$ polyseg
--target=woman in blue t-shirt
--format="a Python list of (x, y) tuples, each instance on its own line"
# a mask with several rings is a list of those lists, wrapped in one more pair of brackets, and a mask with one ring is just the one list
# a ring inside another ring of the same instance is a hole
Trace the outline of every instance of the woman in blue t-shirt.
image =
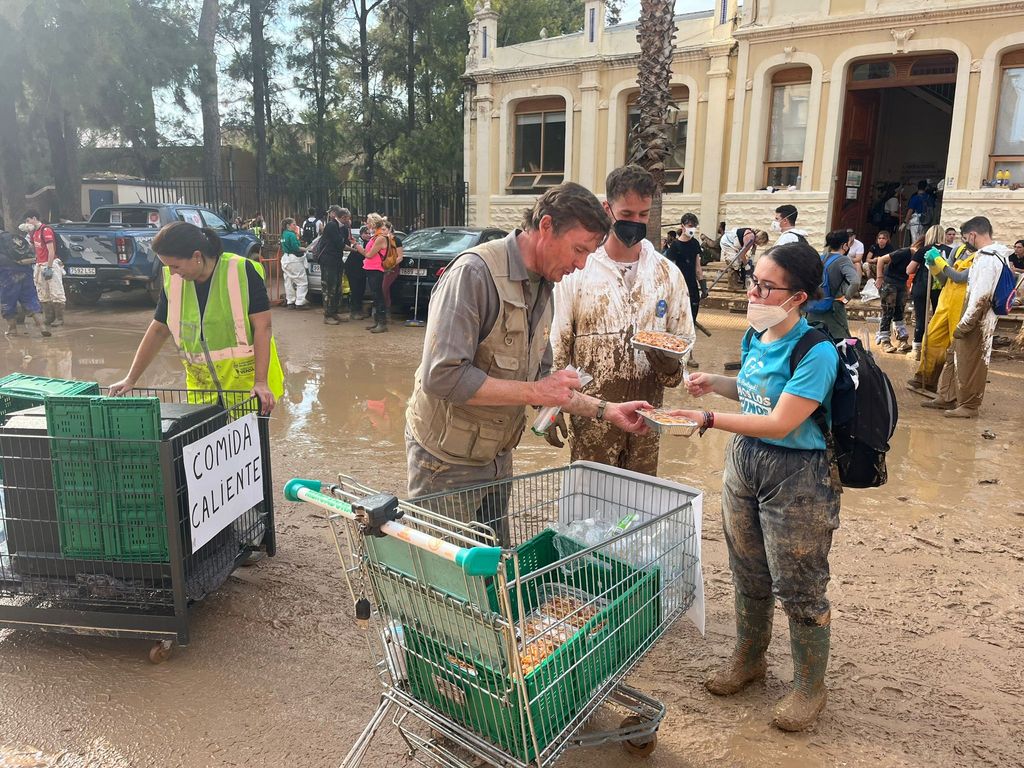
[(841, 487), (822, 433), (812, 416), (823, 405), (826, 424), (831, 424), (830, 401), (839, 358), (832, 344), (817, 343), (791, 372), (791, 354), (799, 339), (811, 328), (799, 311), (804, 303), (819, 297), (823, 265), (817, 252), (807, 244), (793, 243), (774, 248), (757, 262), (748, 296), (747, 318), (752, 329), (743, 339), (741, 370), (736, 378), (705, 373), (691, 375), (687, 387), (692, 396), (714, 393), (741, 403), (741, 412), (675, 411), (708, 428), (720, 429), (735, 433), (727, 452), (722, 493), (723, 523), (735, 589), (737, 640), (732, 658), (705, 683), (712, 693), (729, 696), (766, 675), (765, 653), (770, 641), (775, 600), (779, 598), (789, 618), (794, 674), (794, 688), (776, 707), (772, 723), (783, 730), (803, 730), (812, 726), (826, 701), (824, 678), (829, 653), (830, 607), (825, 591), (829, 578), (828, 554), (838, 521)]

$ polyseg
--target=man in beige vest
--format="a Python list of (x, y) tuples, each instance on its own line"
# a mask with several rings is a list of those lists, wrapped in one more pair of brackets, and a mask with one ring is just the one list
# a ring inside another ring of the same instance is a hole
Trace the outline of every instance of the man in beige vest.
[[(550, 373), (552, 357), (550, 342), (553, 284), (586, 264), (587, 258), (606, 238), (612, 223), (595, 196), (580, 185), (568, 182), (548, 190), (524, 216), (523, 228), (461, 254), (444, 273), (431, 294), (423, 355), (406, 415), (406, 432), (409, 490), (411, 498), (466, 488), (512, 477), (512, 450), (518, 445), (525, 426), (527, 406), (558, 406), (572, 415), (606, 421), (627, 432), (643, 432), (647, 428), (636, 411), (644, 402), (610, 403), (579, 393), (580, 378), (568, 369)], [(438, 511), (466, 522), (476, 520), (494, 526), (502, 544), (509, 541), (503, 521), (508, 491), (498, 494), (465, 494), (456, 500), (449, 499)]]

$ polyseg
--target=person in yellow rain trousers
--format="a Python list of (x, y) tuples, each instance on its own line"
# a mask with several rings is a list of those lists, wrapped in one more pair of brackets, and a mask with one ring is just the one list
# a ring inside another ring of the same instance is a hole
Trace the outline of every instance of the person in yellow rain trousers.
[[(269, 414), (283, 393), (283, 375), (272, 333), (270, 305), (261, 265), (237, 255), (224, 252), (219, 236), (209, 228), (201, 229), (187, 222), (174, 222), (164, 227), (153, 240), (152, 248), (163, 265), (163, 290), (154, 317), (141, 342), (127, 376), (110, 387), (110, 396), (128, 394), (168, 338), (173, 338), (182, 356), (191, 400), (221, 402), (226, 407), (237, 405), (237, 398), (217, 393), (244, 392), (259, 397), (262, 414)], [(213, 391), (208, 397), (197, 393)]]
[(964, 242), (953, 249), (948, 261), (933, 247), (931, 256), (933, 260), (929, 268), (931, 275), (945, 279), (934, 314), (929, 322), (922, 349), (920, 364), (913, 378), (907, 381), (907, 389), (924, 394), (933, 394), (937, 392), (939, 379), (946, 361), (947, 355), (953, 341), (953, 333), (960, 320), (967, 291), (968, 272), (974, 259), (974, 251)]

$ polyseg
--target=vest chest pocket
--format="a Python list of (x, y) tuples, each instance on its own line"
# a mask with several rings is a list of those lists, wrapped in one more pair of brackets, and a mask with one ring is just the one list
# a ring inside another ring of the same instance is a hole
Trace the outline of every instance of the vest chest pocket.
[(505, 417), (492, 417), (485, 420), (478, 420), (466, 413), (453, 409), (445, 426), (439, 445), (447, 453), (454, 457), (475, 461), (492, 461), (508, 440), (508, 431), (509, 419)]
[(488, 375), (494, 378), (508, 380), (514, 380), (518, 378), (517, 373), (520, 368), (520, 361), (518, 357), (514, 355), (506, 355), (494, 354), (487, 371)]

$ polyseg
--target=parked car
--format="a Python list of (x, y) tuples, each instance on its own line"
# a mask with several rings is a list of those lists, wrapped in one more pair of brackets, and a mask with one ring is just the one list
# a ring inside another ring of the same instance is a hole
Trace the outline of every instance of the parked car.
[(392, 305), (412, 310), (416, 303), (417, 291), (419, 296), (419, 309), (421, 317), (425, 312), (431, 291), (440, 277), (456, 257), (468, 249), (480, 244), (505, 237), (508, 232), (496, 228), (441, 227), (420, 229), (409, 235), (403, 242), (404, 258), (400, 266), (399, 276), (391, 288)]
[[(307, 254), (306, 261), (306, 270), (308, 282), (308, 289), (309, 293), (322, 294), (321, 271), (320, 264), (310, 260)], [(404, 232), (396, 231), (395, 234), (398, 239), (403, 242), (403, 248), (406, 235)], [(349, 257), (346, 253), (345, 260)]]
[(201, 227), (210, 227), (221, 237), (225, 251), (254, 259), (259, 259), (261, 242), (253, 233), (236, 229), (216, 214), (204, 208), (190, 205), (141, 203), (97, 207), (88, 222), (52, 225), (57, 241), (58, 255), (65, 265), (65, 284), (71, 301), (78, 305), (94, 305), (105, 291), (142, 288), (148, 291), (154, 302), (158, 301), (162, 288), (161, 263), (151, 248), (152, 241), (160, 227), (175, 221), (187, 221)]

